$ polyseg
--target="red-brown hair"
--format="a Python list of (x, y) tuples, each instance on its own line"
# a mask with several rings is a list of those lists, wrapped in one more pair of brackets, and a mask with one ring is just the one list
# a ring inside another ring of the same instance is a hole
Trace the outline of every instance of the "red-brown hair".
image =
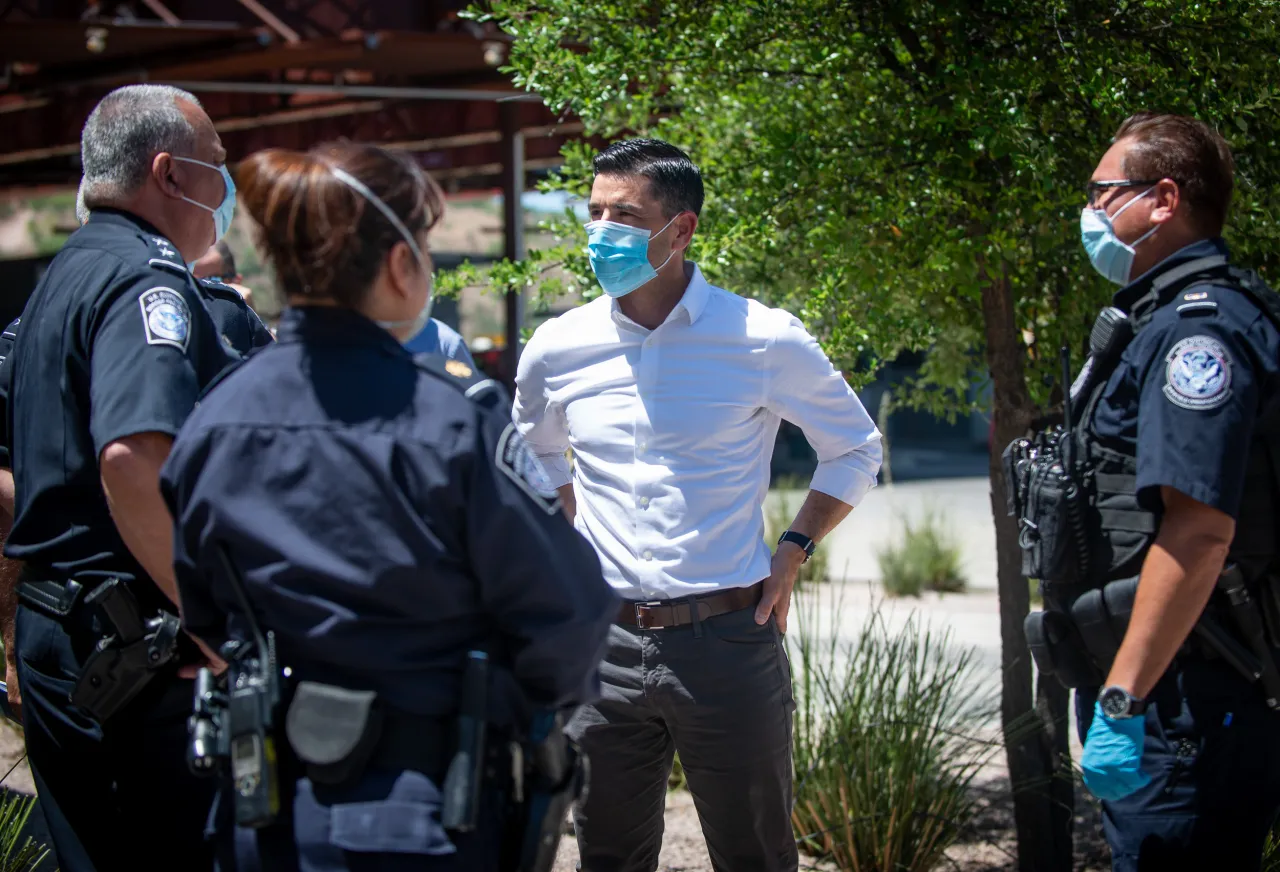
[(286, 295), (317, 299), (330, 299), (348, 306), (358, 305), (370, 288), (391, 248), (404, 238), (378, 208), (332, 173), (331, 167), (342, 169), (360, 181), (384, 202), (423, 246), (423, 237), (444, 215), (444, 196), (438, 185), (423, 172), (408, 154), (369, 145), (341, 141), (319, 145), (306, 152), (274, 148), (258, 152), (241, 162), (236, 175), (238, 196), (257, 225), (256, 241)]

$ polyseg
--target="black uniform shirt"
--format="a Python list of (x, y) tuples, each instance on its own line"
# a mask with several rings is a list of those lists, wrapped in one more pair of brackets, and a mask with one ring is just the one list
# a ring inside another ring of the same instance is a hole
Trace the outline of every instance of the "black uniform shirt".
[(87, 224), (72, 234), (39, 283), (27, 305), (7, 369), (11, 369), (12, 464), (17, 492), (16, 516), (5, 554), (28, 563), (35, 573), (57, 576), (144, 578), (145, 574), (123, 543), (112, 520), (100, 482), (99, 457), (108, 443), (143, 432), (177, 433), (204, 387), (232, 359), (173, 245), (145, 221), (116, 210), (95, 210)]
[[(197, 286), (217, 331), (225, 342), (240, 355), (245, 355), (254, 349), (272, 342), (274, 338), (266, 326), (238, 292), (217, 279), (197, 279)], [(19, 316), (0, 333), (0, 468), (11, 469), (9, 400), (12, 378), (12, 349), (22, 320)]]
[[(1137, 458), (1137, 488), (1140, 501), (1153, 510), (1160, 507), (1158, 489), (1164, 485), (1235, 517), (1240, 508), (1251, 445), (1261, 405), (1280, 391), (1280, 330), (1243, 294), (1226, 283), (1191, 287), (1162, 300), (1151, 319), (1127, 347), (1110, 378), (1093, 421), (1098, 438)], [(1117, 293), (1114, 305), (1126, 311), (1150, 291), (1152, 280), (1174, 267), (1202, 257), (1228, 253), (1222, 240), (1208, 240), (1185, 247)]]
[(197, 281), (207, 307), (221, 336), (231, 348), (242, 354), (272, 342), (274, 338), (266, 326), (235, 289), (215, 278), (204, 278)]
[(11, 421), (9, 400), (12, 380), (12, 352), (21, 323), (20, 315), (0, 332), (0, 468), (11, 469)]
[(494, 694), (496, 708), (518, 719), (529, 705), (569, 705), (593, 698), (598, 690), (597, 661), (619, 602), (603, 579), (596, 553), (563, 516), (555, 489), (510, 422), (508, 404), (489, 410), (476, 401), (487, 388), (457, 362), (411, 355), (390, 334), (351, 310), (310, 307), (286, 311), (275, 344), (255, 355), (214, 387), (186, 423), (162, 472), (162, 491), (175, 518), (175, 567), (187, 629), (216, 645), (229, 636), (245, 639), (247, 631), (214, 549), (224, 544), (244, 575), (258, 622), (275, 631), (281, 660), (298, 677), (375, 690), (399, 710), (442, 716), (456, 710), (467, 650), (485, 647), (518, 687)]

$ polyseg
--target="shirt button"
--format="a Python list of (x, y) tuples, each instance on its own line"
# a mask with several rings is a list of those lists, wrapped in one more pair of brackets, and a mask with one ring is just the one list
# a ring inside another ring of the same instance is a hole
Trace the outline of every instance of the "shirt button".
[(650, 501), (648, 497), (641, 497), (639, 501), (641, 508), (648, 507)]
[(648, 550), (642, 553), (643, 558), (647, 561), (652, 559), (652, 552)]

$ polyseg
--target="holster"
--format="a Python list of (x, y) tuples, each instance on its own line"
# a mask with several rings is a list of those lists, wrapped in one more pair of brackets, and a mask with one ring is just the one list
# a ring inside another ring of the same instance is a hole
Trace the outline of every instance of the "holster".
[(515, 786), (515, 807), (511, 825), (515, 850), (514, 869), (518, 872), (550, 872), (554, 864), (566, 811), (581, 796), (587, 781), (588, 767), (586, 756), (564, 733), (562, 715), (556, 714), (536, 723), (521, 755), (520, 777)]
[(177, 615), (163, 611), (145, 619), (135, 598), (124, 582), (114, 578), (100, 584), (87, 593), (78, 582), (24, 582), (19, 589), (20, 599), (30, 607), (65, 621), (79, 607), (96, 609), (101, 622), (108, 634), (99, 640), (85, 661), (79, 679), (69, 695), (70, 702), (83, 710), (100, 723), (105, 722), (138, 695), (160, 671), (176, 659), (181, 625)]
[(1055, 597), (1054, 607), (1029, 614), (1024, 623), (1024, 632), (1034, 660), (1041, 673), (1054, 676), (1067, 688), (1096, 687), (1103, 681), (1127, 629), (1138, 582), (1136, 577), (1112, 582), (1100, 588), (1092, 588), (1068, 597)]
[(1088, 687), (1096, 686), (1102, 682), (1102, 677), (1098, 668), (1090, 658), (1075, 626), (1068, 616), (1058, 611), (1047, 610), (1029, 613), (1024, 623), (1024, 633), (1037, 668), (1042, 674), (1054, 677), (1067, 688)]

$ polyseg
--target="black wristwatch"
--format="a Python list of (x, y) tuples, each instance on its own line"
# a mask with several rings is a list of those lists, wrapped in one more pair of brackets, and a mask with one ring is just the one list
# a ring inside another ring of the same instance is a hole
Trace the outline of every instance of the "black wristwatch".
[(790, 542), (797, 545), (803, 549), (805, 553), (805, 562), (807, 562), (813, 554), (817, 544), (809, 537), (797, 532), (788, 530), (780, 536), (778, 543), (779, 547), (784, 542)]
[(1147, 709), (1147, 701), (1133, 697), (1126, 689), (1116, 686), (1108, 686), (1099, 693), (1098, 701), (1102, 712), (1109, 718), (1115, 720), (1128, 718), (1142, 715)]

